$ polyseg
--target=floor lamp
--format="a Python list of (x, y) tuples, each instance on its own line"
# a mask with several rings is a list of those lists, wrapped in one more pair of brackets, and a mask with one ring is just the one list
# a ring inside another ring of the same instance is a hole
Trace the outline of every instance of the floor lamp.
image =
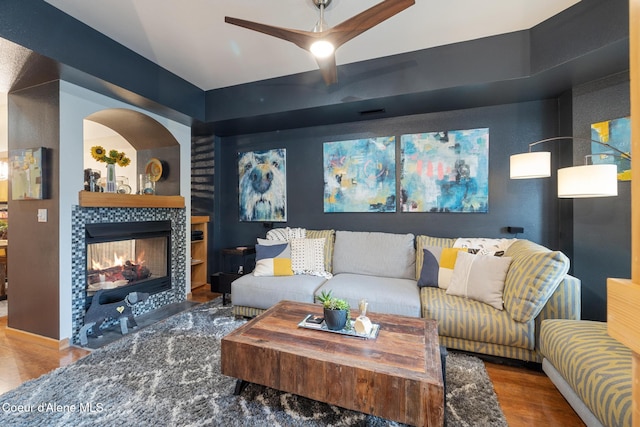
[(556, 137), (540, 140), (529, 144), (529, 152), (510, 156), (510, 179), (525, 179), (551, 177), (551, 153), (547, 151), (533, 152), (531, 147), (547, 142), (563, 140), (574, 140), (595, 143), (607, 148), (612, 153), (604, 153), (585, 155), (585, 165), (567, 167), (558, 169), (558, 198), (585, 198), (618, 196), (618, 187), (617, 183), (618, 175), (616, 164), (594, 164), (592, 159), (596, 156), (609, 156), (622, 158), (631, 162), (631, 155), (612, 146), (596, 140), (570, 136), (572, 137)]

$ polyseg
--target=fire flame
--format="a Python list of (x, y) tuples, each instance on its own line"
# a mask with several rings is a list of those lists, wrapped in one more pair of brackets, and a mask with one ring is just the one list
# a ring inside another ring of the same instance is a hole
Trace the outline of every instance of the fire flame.
[(123, 256), (118, 256), (115, 252), (113, 255), (113, 260), (110, 264), (109, 261), (104, 261), (96, 260), (92, 259), (92, 269), (97, 270), (101, 270), (112, 267), (119, 266), (124, 266), (126, 261)]

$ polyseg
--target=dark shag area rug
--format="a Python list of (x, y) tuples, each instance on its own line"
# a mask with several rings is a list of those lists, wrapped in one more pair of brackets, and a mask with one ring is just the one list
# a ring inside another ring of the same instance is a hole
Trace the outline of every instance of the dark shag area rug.
[[(398, 426), (398, 423), (310, 400), (302, 397), (251, 384), (238, 396), (234, 396), (235, 379), (221, 375), (219, 362), (221, 338), (245, 322), (232, 318), (230, 307), (223, 307), (217, 299), (130, 334), (74, 363), (42, 376), (0, 396), (0, 426), (303, 426)], [(482, 360), (471, 356), (449, 352), (446, 369), (447, 387), (446, 426), (507, 426)], [(256, 360), (256, 369), (260, 368), (259, 360)]]

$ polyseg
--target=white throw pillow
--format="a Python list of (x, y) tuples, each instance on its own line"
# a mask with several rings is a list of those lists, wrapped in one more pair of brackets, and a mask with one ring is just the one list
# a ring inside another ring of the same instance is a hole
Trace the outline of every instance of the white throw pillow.
[(275, 240), (267, 239), (257, 238), (257, 242), (259, 245), (268, 246), (272, 246), (276, 245), (289, 243), (288, 241), (282, 240)]
[(488, 238), (458, 238), (454, 243), (453, 247), (458, 248), (478, 249), (477, 253), (485, 255), (495, 255), (495, 252), (506, 251), (512, 243), (518, 239), (510, 239), (500, 238), (496, 239)]
[(306, 274), (326, 277), (329, 273), (325, 272), (324, 259), (324, 254), (325, 238), (318, 238), (316, 239), (293, 239), (289, 242), (291, 246), (292, 268), (294, 274)]
[(450, 284), (446, 291), (447, 294), (464, 297), (485, 303), (499, 310), (503, 310), (503, 290), (507, 272), (511, 262), (511, 257), (499, 257), (488, 255), (475, 255), (464, 252), (460, 252), (457, 257)]
[(293, 228), (287, 227), (285, 228), (275, 228), (268, 231), (265, 237), (270, 240), (276, 240), (289, 241), (295, 238), (306, 238), (306, 228)]

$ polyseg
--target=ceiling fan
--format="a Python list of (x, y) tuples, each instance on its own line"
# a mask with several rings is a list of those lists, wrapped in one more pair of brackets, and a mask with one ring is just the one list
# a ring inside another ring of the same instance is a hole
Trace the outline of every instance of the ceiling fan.
[(303, 49), (310, 51), (314, 56), (318, 64), (324, 80), (327, 85), (337, 83), (337, 70), (335, 56), (335, 50), (345, 43), (378, 24), (386, 20), (407, 8), (415, 4), (415, 0), (385, 0), (374, 6), (333, 27), (329, 28), (324, 20), (324, 10), (333, 0), (310, 0), (320, 9), (320, 18), (312, 31), (305, 31), (273, 26), (225, 16), (225, 22), (276, 37), (295, 44)]

